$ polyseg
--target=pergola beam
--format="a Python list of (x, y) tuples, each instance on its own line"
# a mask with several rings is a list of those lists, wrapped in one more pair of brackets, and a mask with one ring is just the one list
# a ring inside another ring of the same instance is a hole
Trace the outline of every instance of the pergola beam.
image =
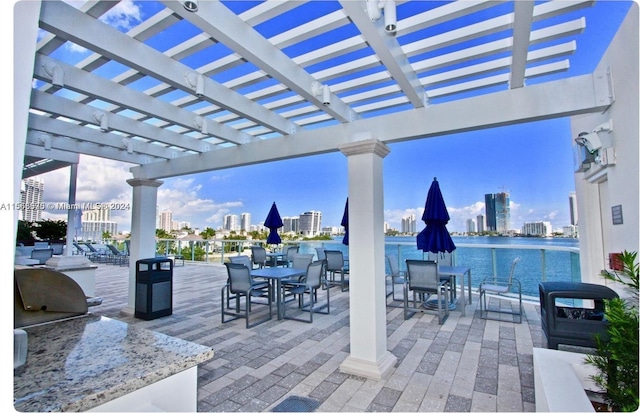
[[(140, 72), (169, 84), (173, 87), (190, 94), (194, 92), (185, 80), (185, 75), (195, 70), (151, 48), (147, 47), (123, 33), (109, 27), (68, 5), (63, 2), (43, 2), (40, 24), (42, 28), (79, 45), (100, 53), (112, 60), (119, 62)], [(264, 108), (258, 104), (204, 76), (204, 84), (202, 98), (233, 112), (241, 113), (247, 118), (271, 128), (283, 134), (288, 134), (295, 130), (295, 124)], [(177, 6), (183, 9), (181, 2), (172, 2)], [(208, 4), (218, 2), (204, 2)]]
[(341, 122), (349, 122), (358, 116), (335, 95), (331, 94), (330, 105), (323, 104), (323, 99), (313, 93), (312, 89), (315, 79), (256, 31), (220, 2), (207, 1), (200, 4), (197, 14), (186, 11), (180, 2), (170, 1), (162, 1), (165, 6), (213, 37), (286, 86), (320, 108), (333, 117)]
[(250, 145), (222, 149), (195, 156), (186, 156), (176, 159), (130, 168), (135, 178), (155, 179), (267, 162), (338, 151), (338, 146), (352, 141), (363, 134), (371, 135), (372, 130), (381, 142), (390, 143), (431, 137), (586, 113), (601, 111), (611, 104), (606, 76), (585, 75), (576, 77), (449, 102), (430, 106), (318, 129), (302, 131), (293, 136), (263, 140)]
[(514, 4), (514, 13), (512, 59), (509, 84), (510, 88), (519, 88), (524, 86), (525, 71), (526, 67), (529, 45), (531, 28), (531, 24), (533, 20), (534, 1), (516, 1)]

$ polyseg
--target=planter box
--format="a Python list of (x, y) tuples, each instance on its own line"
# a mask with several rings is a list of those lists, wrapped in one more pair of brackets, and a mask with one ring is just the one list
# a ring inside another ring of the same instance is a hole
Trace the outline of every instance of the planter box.
[(587, 395), (584, 390), (600, 391), (588, 376), (599, 373), (595, 367), (584, 363), (586, 357), (584, 354), (540, 348), (533, 348), (533, 361), (535, 385), (535, 396), (536, 412), (591, 412), (595, 411)]

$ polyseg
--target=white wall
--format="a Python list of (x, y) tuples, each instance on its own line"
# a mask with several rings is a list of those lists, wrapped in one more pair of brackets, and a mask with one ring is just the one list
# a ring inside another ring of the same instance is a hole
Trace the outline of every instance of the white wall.
[[(594, 164), (587, 172), (575, 174), (578, 205), (582, 279), (586, 282), (604, 283), (599, 274), (601, 270), (608, 267), (608, 253), (626, 250), (636, 251), (640, 250), (639, 231), (640, 227), (639, 218), (639, 116), (640, 112), (638, 95), (639, 87), (638, 5), (633, 3), (627, 16), (595, 71), (596, 76), (605, 75), (610, 67), (615, 101), (604, 113), (576, 116), (571, 119), (573, 140), (582, 131), (590, 132), (594, 127), (610, 120), (613, 122), (613, 131), (599, 133), (604, 147), (614, 147), (616, 155), (616, 164), (607, 168)], [(622, 205), (623, 224), (613, 225), (611, 206)]]

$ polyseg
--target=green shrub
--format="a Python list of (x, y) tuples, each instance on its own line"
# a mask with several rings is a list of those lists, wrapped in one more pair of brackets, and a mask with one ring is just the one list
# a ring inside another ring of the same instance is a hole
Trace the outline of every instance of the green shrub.
[(596, 354), (587, 356), (587, 363), (595, 366), (600, 373), (590, 377), (605, 393), (604, 398), (612, 407), (616, 411), (637, 411), (639, 406), (639, 333), (640, 329), (638, 315), (638, 283), (639, 275), (637, 259), (637, 252), (629, 252), (625, 251), (622, 255), (623, 271), (611, 273), (604, 271), (602, 275), (607, 279), (623, 284), (631, 293), (632, 299), (627, 300), (620, 298), (605, 301), (605, 315), (607, 326), (607, 337), (596, 337), (597, 345)]

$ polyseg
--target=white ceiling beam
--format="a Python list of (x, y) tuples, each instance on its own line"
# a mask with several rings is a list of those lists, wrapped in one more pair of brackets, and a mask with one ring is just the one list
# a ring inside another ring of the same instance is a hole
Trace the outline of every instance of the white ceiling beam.
[[(79, 45), (100, 53), (109, 58), (169, 84), (173, 87), (189, 93), (194, 93), (185, 81), (185, 74), (194, 70), (178, 62), (116, 30), (93, 19), (62, 2), (43, 2), (40, 24), (44, 28)], [(246, 117), (282, 133), (287, 134), (295, 129), (295, 125), (243, 96), (226, 88), (209, 78), (204, 77), (204, 92), (202, 98), (231, 111), (242, 113)], [(180, 2), (172, 2), (174, 6), (184, 10)], [(203, 2), (202, 7), (216, 2)]]
[(400, 87), (414, 107), (423, 107), (426, 101), (424, 91), (416, 74), (413, 70), (407, 58), (402, 51), (401, 47), (395, 36), (390, 35), (384, 31), (384, 21), (381, 19), (372, 24), (367, 12), (363, 8), (361, 2), (356, 2), (348, 0), (340, 0), (341, 5), (356, 26), (392, 77)]
[(260, 3), (256, 6), (249, 9), (239, 15), (242, 20), (253, 26), (257, 25), (280, 15), (294, 8), (304, 4), (307, 0), (286, 1), (280, 0), (271, 0)]
[(395, 113), (317, 129), (301, 130), (297, 135), (258, 141), (253, 144), (221, 149), (196, 156), (189, 155), (169, 161), (130, 168), (134, 177), (154, 179), (183, 175), (318, 154), (338, 151), (338, 146), (352, 141), (363, 133), (373, 134), (383, 142), (390, 143), (445, 135), (475, 130), (587, 113), (600, 112), (611, 104), (610, 100), (600, 98), (609, 88), (606, 77), (594, 74), (543, 83), (522, 88), (508, 90)]
[(513, 34), (512, 57), (509, 85), (510, 88), (519, 88), (524, 86), (524, 81), (527, 58), (529, 47), (529, 41), (531, 29), (531, 25), (533, 20), (534, 1), (514, 1), (514, 17)]
[[(46, 61), (53, 61), (62, 66), (65, 73), (65, 87), (70, 89), (116, 105), (168, 121), (194, 130), (198, 129), (193, 125), (194, 114), (189, 111), (115, 83), (103, 78), (54, 60), (36, 53), (36, 60), (34, 68), (34, 77), (48, 82), (42, 67)], [(255, 139), (252, 136), (212, 120), (207, 120), (208, 131), (211, 135), (236, 144), (243, 144)]]
[(494, 0), (472, 1), (466, 1), (454, 1), (399, 21), (398, 22), (396, 35), (401, 36), (429, 27), (455, 19), (497, 5), (507, 0)]
[[(116, 148), (83, 141), (81, 142), (71, 139), (59, 136), (51, 136), (51, 145), (52, 149), (74, 153), (87, 155), (119, 161), (139, 165), (147, 164), (158, 159), (145, 155), (136, 153), (130, 154), (125, 150), (121, 150)], [(42, 146), (38, 136), (39, 132), (35, 131), (30, 131), (27, 135), (27, 145)]]
[[(205, 32), (210, 34), (216, 39), (279, 81), (341, 122), (348, 122), (356, 117), (355, 113), (335, 95), (331, 96), (330, 105), (324, 105), (322, 98), (313, 94), (312, 87), (315, 79), (262, 36), (240, 19), (221, 2), (202, 2), (197, 13), (191, 13), (185, 10), (180, 3), (172, 1), (163, 1), (166, 7), (171, 9), (177, 14)], [(276, 128), (273, 129), (286, 134), (292, 132)], [(269, 123), (253, 118), (256, 122), (264, 125)]]
[(79, 163), (79, 154), (71, 152), (63, 151), (54, 148), (46, 149), (42, 146), (38, 146), (29, 144), (25, 148), (25, 157), (31, 157), (44, 159), (48, 159), (61, 162), (70, 163)]
[(71, 138), (77, 141), (88, 142), (93, 143), (97, 145), (108, 146), (121, 150), (125, 150), (131, 153), (137, 153), (144, 154), (158, 158), (171, 159), (182, 155), (185, 153), (176, 149), (170, 149), (161, 145), (153, 143), (148, 143), (111, 132), (105, 132), (97, 129), (47, 117), (29, 114), (29, 127), (30, 129)]
[(156, 141), (169, 146), (177, 147), (196, 152), (203, 152), (210, 149), (204, 143), (197, 139), (180, 134), (164, 129), (120, 115), (103, 111), (94, 107), (74, 102), (68, 99), (35, 90), (33, 90), (31, 96), (31, 107), (35, 109), (87, 123), (98, 124), (93, 115), (96, 112), (105, 112), (108, 117), (108, 122), (109, 128), (129, 135), (138, 136), (147, 139)]

